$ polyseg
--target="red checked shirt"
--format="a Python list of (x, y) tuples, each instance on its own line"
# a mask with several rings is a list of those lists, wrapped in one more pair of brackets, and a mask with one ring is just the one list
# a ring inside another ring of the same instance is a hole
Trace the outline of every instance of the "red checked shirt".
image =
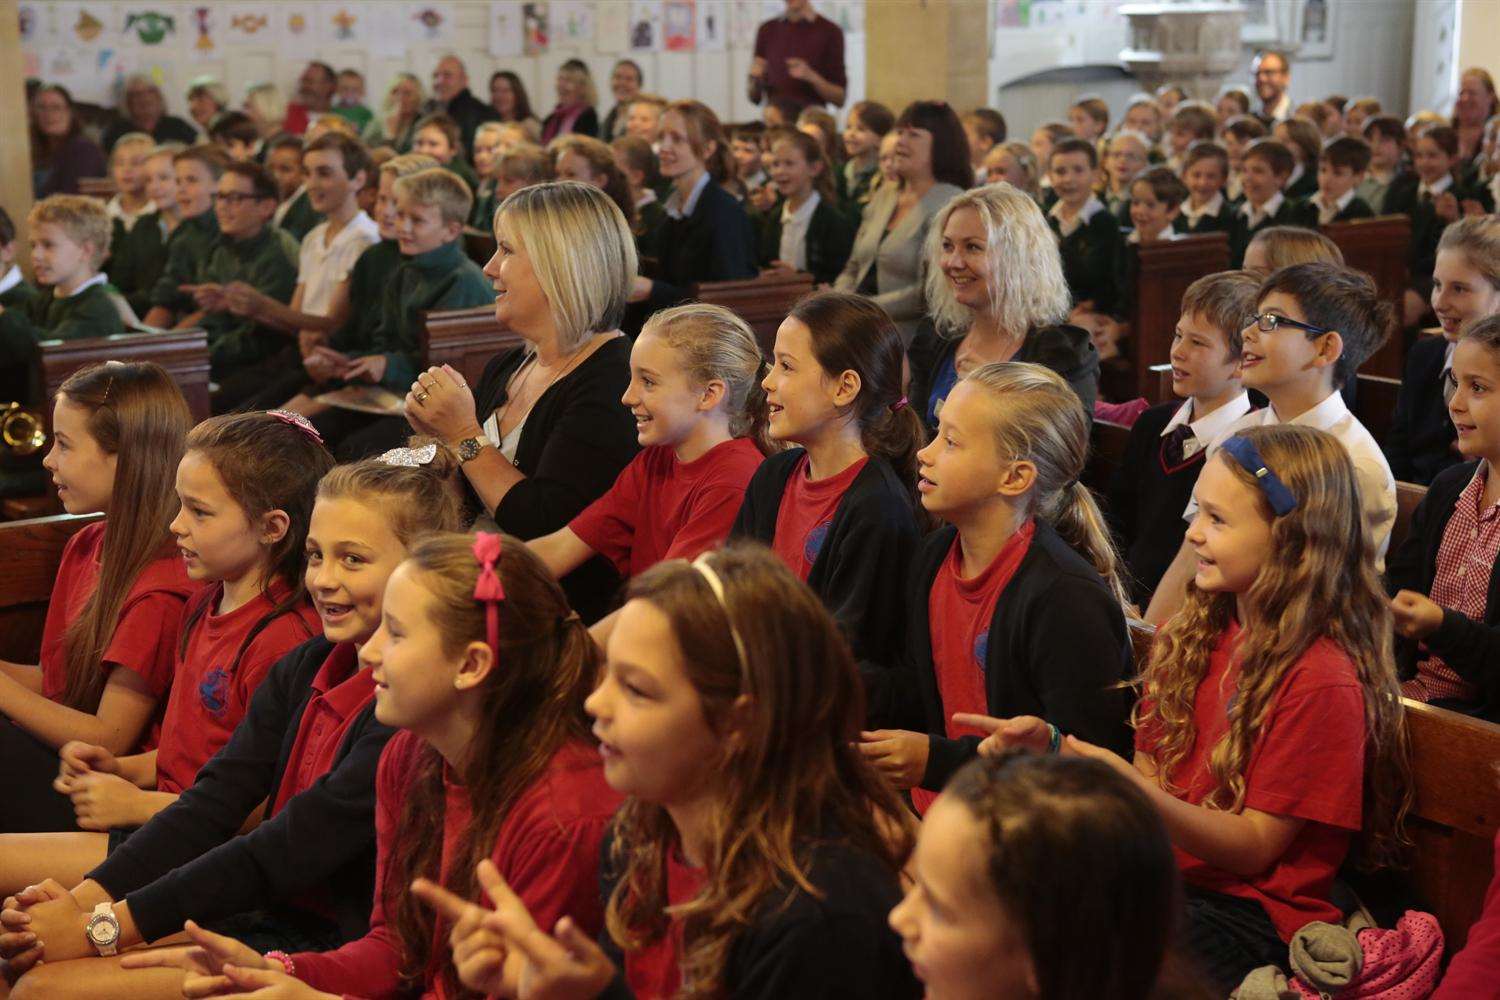
[(375, 687), (370, 671), (359, 669), (355, 644), (346, 642), (336, 645), (312, 682), (313, 694), (303, 713), (291, 755), (273, 806), (268, 815), (276, 815), (293, 796), (309, 788), (330, 771), (348, 729), (374, 696)]
[[(1458, 612), (1474, 621), (1483, 621), (1487, 610), (1488, 585), (1493, 565), (1500, 552), (1500, 502), (1480, 509), (1487, 483), (1488, 463), (1481, 463), (1470, 482), (1457, 499), (1453, 515), (1446, 525), (1436, 560), (1435, 574), (1429, 597), (1438, 605)], [(1430, 655), (1419, 662), (1417, 676), (1401, 685), (1403, 696), (1425, 702), (1447, 698), (1469, 700), (1476, 698), (1476, 690), (1463, 680), (1437, 656)]]

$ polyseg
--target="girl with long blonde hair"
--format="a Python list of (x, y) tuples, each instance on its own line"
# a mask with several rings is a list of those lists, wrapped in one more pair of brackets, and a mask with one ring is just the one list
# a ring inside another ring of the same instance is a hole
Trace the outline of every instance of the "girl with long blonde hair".
[(1205, 465), (1194, 491), (1200, 509), (1185, 535), (1199, 562), (1184, 604), (1158, 633), (1142, 679), (1133, 762), (1069, 735), (1065, 742), (1040, 719), (976, 722), (997, 732), (981, 751), (1012, 745), (1048, 746), (1106, 760), (1148, 792), (1166, 823), (1187, 888), (1185, 943), (1223, 995), (1255, 967), (1285, 964), (1289, 938), (1310, 921), (1343, 921), (1330, 896), (1333, 880), (1359, 834), (1361, 861), (1378, 867), (1396, 857), (1411, 784), (1393, 654), (1392, 621), (1361, 512), (1352, 460), (1337, 438), (1311, 427), (1280, 425), (1249, 429), (1228, 440)]

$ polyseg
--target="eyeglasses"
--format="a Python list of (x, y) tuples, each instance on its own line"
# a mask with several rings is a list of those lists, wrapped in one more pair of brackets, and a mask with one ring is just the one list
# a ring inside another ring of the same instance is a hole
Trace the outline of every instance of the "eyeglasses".
[(1299, 329), (1311, 334), (1320, 335), (1330, 332), (1330, 328), (1321, 327), (1295, 320), (1279, 314), (1269, 313), (1261, 313), (1254, 318), (1254, 324), (1259, 331), (1266, 333), (1274, 332), (1278, 327), (1285, 326)]

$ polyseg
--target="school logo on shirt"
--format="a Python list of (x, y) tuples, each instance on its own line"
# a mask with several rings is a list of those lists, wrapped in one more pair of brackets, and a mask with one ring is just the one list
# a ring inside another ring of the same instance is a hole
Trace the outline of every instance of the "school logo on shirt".
[(987, 654), (989, 639), (989, 630), (987, 629), (977, 636), (974, 643), (973, 652), (974, 660), (982, 675), (987, 674)]
[(815, 563), (829, 532), (831, 525), (831, 519), (819, 524), (809, 531), (804, 543), (804, 558), (810, 564)]
[(227, 705), (227, 693), (229, 674), (226, 670), (216, 668), (208, 672), (198, 686), (198, 692), (201, 706), (211, 715), (218, 716), (223, 713)]

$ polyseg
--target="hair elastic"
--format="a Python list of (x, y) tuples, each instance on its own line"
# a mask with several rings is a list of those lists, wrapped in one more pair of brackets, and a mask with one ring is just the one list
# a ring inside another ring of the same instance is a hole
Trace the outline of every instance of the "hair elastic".
[(267, 415), (296, 428), (318, 444), (323, 445), (324, 441), (321, 435), (305, 416), (283, 409), (266, 410)]
[(711, 553), (705, 552), (692, 562), (692, 566), (706, 581), (721, 607), (729, 624), (730, 634), (736, 649), (742, 671), (746, 668), (748, 661), (744, 645), (732, 619), (725, 595), (725, 590), (721, 579), (709, 563)]
[(1237, 435), (1224, 442), (1222, 449), (1235, 459), (1238, 464), (1255, 477), (1258, 485), (1276, 516), (1284, 516), (1297, 508), (1298, 502), (1294, 494), (1274, 472), (1266, 465), (1253, 441), (1246, 437)]
[(505, 599), (504, 588), (496, 565), (502, 553), (502, 536), (496, 533), (480, 532), (475, 535), (472, 551), (481, 568), (475, 584), (473, 596), (474, 600), (485, 604), (487, 640), (498, 662), (499, 654), (499, 602)]
[(888, 407), (892, 413), (898, 413), (909, 405), (908, 398), (904, 395)]

